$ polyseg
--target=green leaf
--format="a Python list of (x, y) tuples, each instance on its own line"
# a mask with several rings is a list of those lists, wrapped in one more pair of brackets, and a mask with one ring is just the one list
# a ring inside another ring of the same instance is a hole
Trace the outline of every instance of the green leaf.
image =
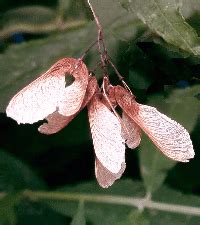
[(152, 62), (150, 59), (145, 56), (144, 52), (143, 52), (138, 48), (134, 48), (136, 49), (131, 49), (131, 52), (133, 52), (131, 61), (130, 61), (133, 66), (130, 67), (129, 72), (129, 81), (132, 87), (138, 89), (145, 89), (145, 90), (150, 86), (153, 81), (154, 72)]
[(71, 225), (86, 225), (85, 217), (84, 212), (84, 202), (82, 201), (80, 201), (78, 207), (76, 214), (75, 214), (71, 223)]
[(187, 21), (197, 32), (199, 36), (200, 34), (200, 2), (197, 0), (179, 0), (179, 7), (181, 12), (186, 19), (187, 17)]
[[(149, 100), (147, 104), (156, 107), (160, 111), (169, 117), (175, 120), (184, 126), (188, 131), (192, 131), (197, 121), (198, 116), (200, 112), (200, 103), (196, 97), (195, 97), (198, 92), (199, 94), (199, 85), (191, 87), (184, 89), (174, 89), (167, 98), (164, 98), (159, 95), (152, 96)], [(166, 177), (168, 170), (172, 168), (177, 162), (171, 160), (164, 156), (150, 140), (145, 134), (142, 138), (140, 148), (140, 168), (141, 172), (147, 192), (151, 193), (156, 191), (160, 187), (164, 181)]]
[[(179, 191), (176, 191), (169, 188), (165, 186), (164, 186), (158, 190), (153, 194), (153, 198), (155, 201), (163, 203), (163, 202), (177, 205), (175, 204), (190, 206), (195, 206), (200, 209), (200, 200), (199, 196), (197, 196), (190, 194), (185, 194)], [(156, 225), (165, 224), (188, 225), (186, 224), (195, 225), (200, 224), (200, 217), (198, 216), (193, 216), (174, 213), (171, 213), (163, 211), (163, 212), (159, 211), (155, 212), (155, 210), (150, 210), (149, 213), (148, 218), (150, 218), (150, 224)], [(173, 205), (170, 207), (173, 208)]]
[(64, 18), (64, 17), (66, 13), (69, 8), (71, 1), (72, 0), (58, 0), (58, 7), (57, 11), (59, 12), (57, 12), (60, 17), (63, 18)]
[(146, 135), (143, 135), (140, 147), (139, 148), (140, 164), (140, 168), (141, 174), (148, 194), (149, 193), (150, 194), (154, 192), (161, 186), (165, 179), (167, 175), (168, 170), (172, 168), (176, 163), (176, 162), (169, 159), (164, 156), (156, 147), (150, 140)]
[[(3, 225), (13, 225), (17, 224), (24, 225), (30, 224), (28, 225), (43, 224), (53, 225), (56, 224), (60, 225), (64, 225), (66, 224), (66, 220), (67, 218), (57, 213), (50, 208), (43, 204), (36, 202), (33, 198), (31, 203), (28, 199), (24, 199), (23, 192), (12, 192), (14, 193), (9, 193), (5, 195), (5, 197), (0, 196), (0, 224)], [(5, 193), (1, 193), (2, 196)]]
[[(20, 89), (34, 79), (39, 76), (41, 72), (44, 72), (54, 63), (61, 57), (80, 56), (83, 51), (84, 47), (88, 45), (93, 40), (92, 36), (87, 38), (89, 30), (93, 34), (91, 26), (87, 28), (77, 31), (73, 31), (69, 33), (56, 35), (42, 40), (33, 41), (25, 43), (20, 45), (16, 45), (10, 46), (4, 54), (0, 56), (1, 75), (0, 76), (1, 83), (0, 87), (0, 91), (3, 95), (1, 98), (0, 103), (1, 109), (6, 107), (4, 106), (8, 104), (8, 96), (13, 96), (16, 91)], [(82, 40), (80, 43), (80, 39)]]
[[(108, 204), (89, 202), (84, 201), (85, 215), (88, 221), (95, 225), (106, 225), (117, 224), (117, 222), (121, 221), (127, 217), (131, 211), (132, 207), (123, 205)], [(120, 181), (111, 187), (107, 189), (103, 189), (98, 185), (96, 181), (94, 182), (89, 182), (69, 187), (65, 187), (58, 190), (61, 191), (76, 193), (99, 194), (105, 195), (106, 194), (111, 195), (122, 196), (120, 195), (129, 196), (144, 196), (145, 192), (142, 183), (136, 182), (129, 180), (123, 180), (125, 181)], [(51, 208), (60, 213), (68, 216), (72, 216), (76, 213), (77, 209), (77, 203), (68, 201), (67, 202), (55, 201), (45, 201)]]
[(55, 12), (50, 8), (37, 5), (39, 6), (26, 6), (14, 9), (12, 9), (8, 11), (3, 14), (1, 24), (4, 24), (2, 25), (7, 26), (13, 24), (15, 20), (16, 25), (18, 23), (25, 23), (39, 24), (46, 23), (54, 19), (55, 17)]
[[(187, 224), (193, 225), (197, 225), (200, 220), (200, 217), (197, 216), (187, 215), (185, 210), (181, 214), (175, 212), (162, 211), (163, 207), (158, 203), (162, 203), (173, 204), (171, 205), (167, 205), (168, 209), (173, 208), (174, 204), (179, 204), (179, 209), (183, 206), (191, 206), (199, 208), (200, 203), (200, 199), (198, 196), (190, 195), (183, 194), (179, 192), (166, 187), (162, 187), (154, 193), (153, 198), (160, 209), (155, 209), (149, 205), (150, 209), (147, 208), (142, 212), (135, 210), (133, 212), (133, 206), (131, 205), (122, 204), (123, 200), (123, 197), (129, 197), (130, 202), (132, 197), (136, 198), (140, 197), (144, 195), (144, 191), (142, 182), (137, 182), (130, 180), (124, 180), (122, 179), (114, 184), (113, 186), (108, 189), (103, 189), (97, 186), (96, 182), (90, 182), (69, 187), (65, 187), (59, 191), (66, 192), (66, 194), (84, 194), (84, 193), (88, 195), (93, 194), (99, 194), (99, 203), (97, 199), (95, 202), (87, 202), (85, 199), (85, 212), (87, 220), (91, 223), (95, 225), (108, 225), (112, 224), (121, 225), (132, 225), (139, 224), (143, 225), (154, 224), (158, 225), (163, 224), (177, 224), (179, 225), (184, 224), (183, 221), (187, 221), (186, 225)], [(57, 212), (61, 213), (61, 214), (70, 216), (74, 215), (77, 210), (77, 203), (60, 198), (59, 197), (60, 201), (52, 200), (43, 200), (46, 204)], [(119, 204), (112, 202), (112, 203), (108, 201), (107, 203), (101, 201), (101, 195), (109, 195), (108, 199), (112, 200), (112, 197), (120, 197)], [(53, 196), (52, 192), (50, 196)]]
[[(6, 106), (8, 103), (10, 98), (18, 91), (37, 77), (42, 73), (49, 69), (49, 67), (59, 59), (63, 57), (80, 57), (84, 51), (97, 37), (96, 25), (92, 23), (85, 27), (77, 30), (72, 30), (66, 33), (62, 33), (50, 36), (41, 40), (32, 41), (18, 45), (11, 45), (4, 53), (0, 55), (0, 92), (1, 96), (0, 101), (0, 111), (4, 111)], [(105, 29), (106, 41), (109, 53), (114, 61), (116, 58), (116, 50), (119, 43), (118, 39), (113, 38), (113, 34), (109, 32), (117, 28), (116, 25), (117, 21), (113, 21), (111, 25)], [(127, 23), (134, 23), (136, 17), (132, 16), (132, 19), (129, 17), (127, 22), (125, 13), (119, 14), (119, 17), (121, 14), (121, 18), (124, 24), (120, 23), (120, 29), (116, 31), (122, 36), (125, 35), (128, 39), (134, 38), (136, 33), (132, 32), (127, 34), (125, 31)], [(96, 49), (88, 55), (88, 65), (94, 67), (99, 60), (97, 51)], [(98, 77), (103, 76), (97, 74)], [(135, 29), (137, 29), (136, 25)]]
[(177, 3), (177, 5), (184, 17), (188, 19), (192, 17), (194, 14), (198, 13), (199, 10), (200, 12), (200, 1), (198, 0), (178, 0)]
[(185, 20), (181, 14), (178, 10), (177, 4), (175, 0), (131, 0), (130, 7), (133, 11), (151, 30), (155, 32), (160, 36), (167, 42), (179, 48), (195, 55), (200, 55), (200, 39), (195, 31)]
[(16, 224), (16, 215), (14, 207), (18, 205), (20, 202), (22, 197), (21, 193), (11, 193), (13, 194), (8, 194), (0, 200), (0, 223), (13, 225)]
[[(125, 12), (127, 14), (126, 10), (123, 9), (120, 5), (119, 3), (114, 0), (100, 0), (102, 1), (94, 0), (90, 0), (91, 3), (97, 15), (98, 16), (99, 16), (100, 23), (101, 23), (103, 27), (110, 25), (115, 21), (118, 21)], [(110, 13), (109, 14), (111, 6), (112, 8), (112, 13)]]
[(149, 220), (145, 218), (147, 217), (144, 212), (145, 211), (137, 210), (132, 210), (131, 212), (126, 219), (116, 224), (119, 225), (150, 225), (149, 221), (147, 221)]
[(32, 172), (28, 166), (23, 163), (18, 159), (8, 153), (4, 152), (0, 149), (0, 190), (5, 191), (10, 191), (8, 192), (29, 188), (33, 189), (40, 188), (44, 188), (44, 184), (40, 178), (38, 178), (34, 172)]
[(150, 85), (152, 81), (149, 80), (151, 79), (147, 76), (144, 75), (147, 75), (142, 72), (144, 71), (130, 70), (129, 73), (129, 80), (131, 84), (133, 87), (134, 88), (143, 89), (147, 89)]
[(47, 33), (49, 29), (50, 31), (54, 25), (55, 27), (55, 20), (56, 16), (55, 12), (51, 9), (47, 7), (39, 6), (24, 6), (26, 7), (22, 7), (10, 10), (4, 13), (0, 21), (0, 39), (8, 37), (14, 33), (18, 32), (33, 33), (37, 33), (37, 30), (40, 29), (40, 33)]
[(43, 204), (39, 202), (35, 202), (34, 198), (32, 202), (25, 199), (16, 207), (15, 208), (15, 213), (17, 221), (17, 224), (24, 225), (34, 225), (38, 224), (53, 225), (66, 225), (70, 224), (70, 222), (71, 218), (69, 217), (64, 216), (56, 212), (50, 208)]
[(197, 97), (200, 92), (200, 85), (193, 85), (195, 86), (188, 87), (184, 89), (173, 89), (170, 94), (165, 100), (166, 104), (166, 108), (165, 112), (175, 120), (181, 124), (190, 132), (193, 130), (197, 122), (198, 117), (200, 114), (200, 102)]
[[(127, 9), (126, 11), (117, 1), (113, 0), (93, 0), (89, 1), (91, 2), (93, 6), (103, 28), (106, 32), (105, 33), (105, 40), (107, 44), (107, 35), (112, 36), (116, 39), (123, 41), (128, 41), (130, 40), (130, 36), (135, 38), (133, 39), (139, 38), (137, 37), (144, 33), (144, 27), (143, 23), (139, 20), (137, 16), (131, 13), (127, 13)], [(114, 50), (116, 49), (110, 48), (109, 49), (109, 53)], [(112, 7), (112, 13), (109, 12)]]

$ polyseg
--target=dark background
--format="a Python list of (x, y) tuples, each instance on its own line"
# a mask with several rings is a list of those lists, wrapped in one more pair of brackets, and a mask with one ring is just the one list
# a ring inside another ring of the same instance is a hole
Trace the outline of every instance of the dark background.
[[(94, 167), (94, 154), (86, 109), (84, 109), (71, 123), (60, 132), (56, 134), (48, 136), (39, 133), (37, 130), (42, 121), (32, 125), (19, 125), (11, 119), (6, 117), (5, 113), (0, 113), (0, 149), (11, 154), (26, 164), (40, 177), (45, 181), (48, 187), (52, 190), (63, 185), (76, 184), (87, 181), (95, 180)], [(166, 94), (166, 90), (177, 88), (182, 89), (193, 86), (200, 83), (200, 63), (191, 63), (190, 59), (186, 57), (171, 57), (171, 52), (163, 46), (152, 42), (152, 37), (147, 37), (145, 41), (139, 39), (136, 43), (137, 51), (135, 49), (135, 40), (127, 42), (120, 42), (117, 49), (116, 66), (126, 79), (140, 103), (146, 104), (148, 96)], [(182, 193), (200, 195), (200, 181), (199, 176), (200, 154), (200, 141), (199, 137), (200, 131), (200, 124), (198, 119), (191, 135), (196, 155), (194, 159), (188, 164), (178, 163), (170, 170), (165, 181), (165, 185)], [(0, 54), (4, 54), (7, 48), (13, 44), (18, 45), (37, 39), (44, 39), (51, 34), (40, 34), (18, 33), (0, 41)], [(133, 150), (128, 149), (126, 152), (126, 159), (127, 167), (122, 179), (129, 178), (133, 180), (141, 181), (138, 155), (139, 149)], [(55, 0), (48, 1), (42, 0), (38, 1), (34, 0), (24, 1), (20, 0), (16, 1), (12, 0), (0, 0), (0, 12), (2, 17), (6, 11), (17, 7), (38, 4), (55, 8), (57, 4)], [(139, 84), (131, 82), (130, 74), (133, 69), (142, 75), (145, 80), (149, 80), (142, 86)], [(114, 75), (113, 71), (110, 72), (114, 83), (118, 82)], [(92, 16), (88, 13), (88, 9), (84, 9), (88, 20)], [(200, 99), (200, 94), (196, 98)]]
[[(94, 157), (91, 137), (87, 120), (87, 113), (84, 109), (70, 124), (59, 133), (54, 135), (46, 136), (38, 132), (37, 127), (43, 122), (32, 125), (17, 125), (16, 122), (9, 118), (3, 113), (0, 114), (1, 139), (0, 147), (16, 156), (29, 164), (39, 175), (43, 177), (51, 188), (64, 184), (77, 182), (94, 179)], [(166, 85), (170, 85), (183, 88), (199, 82), (199, 77), (200, 65), (190, 65), (186, 59), (175, 58), (171, 59), (168, 57), (165, 49), (151, 42), (140, 42), (136, 44), (145, 55), (146, 59), (142, 61), (138, 58), (138, 62), (132, 65), (132, 59), (136, 57), (134, 51), (132, 51), (130, 43), (124, 43), (119, 46), (118, 53), (118, 60), (117, 67), (123, 74), (127, 74), (131, 66), (135, 66), (144, 73), (148, 70), (151, 81), (151, 83), (146, 90), (136, 89), (136, 96), (141, 103), (145, 101), (148, 94), (157, 93), (162, 93)], [(200, 142), (199, 137), (200, 129), (200, 125), (197, 121), (197, 124), (191, 135), (196, 153), (195, 159), (191, 161), (187, 167), (183, 164), (179, 163), (173, 168), (166, 179), (166, 183), (174, 188), (187, 192), (191, 192), (196, 194), (200, 194), (199, 163), (199, 150)], [(0, 9), (1, 13), (16, 7), (38, 4), (53, 7), (57, 6), (55, 0), (49, 1), (42, 0), (18, 1), (8, 0), (0, 2)], [(127, 151), (126, 155), (127, 163), (127, 168), (124, 176), (136, 179), (141, 179), (138, 166), (137, 151)], [(42, 38), (41, 35), (19, 34), (22, 40), (27, 41)], [(9, 39), (2, 41), (5, 48), (11, 44), (19, 41), (14, 34)], [(183, 182), (187, 179), (187, 183)], [(126, 51), (123, 49), (129, 49)]]

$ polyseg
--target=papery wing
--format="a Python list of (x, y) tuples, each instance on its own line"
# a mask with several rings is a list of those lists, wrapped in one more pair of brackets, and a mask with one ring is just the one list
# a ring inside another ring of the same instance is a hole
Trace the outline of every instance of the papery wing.
[(59, 109), (59, 113), (65, 116), (69, 116), (75, 114), (80, 108), (82, 104), (86, 91), (87, 86), (88, 84), (89, 76), (88, 71), (86, 66), (81, 60), (73, 59), (67, 64), (71, 65), (71, 70), (67, 71), (66, 72), (73, 75), (75, 79), (75, 80), (70, 86), (66, 87), (64, 85), (64, 95), (63, 93), (61, 100), (60, 98), (58, 104)]
[(98, 89), (98, 85), (97, 81), (95, 77), (91, 77), (89, 80), (88, 85), (86, 91), (85, 97), (83, 101), (82, 105), (79, 111), (76, 113), (70, 116), (64, 116), (62, 115), (57, 111), (49, 115), (48, 115), (46, 119), (48, 123), (45, 123), (41, 125), (38, 129), (39, 132), (42, 133), (47, 134), (47, 135), (56, 133), (62, 129), (66, 126), (67, 126), (69, 122), (71, 122), (75, 116), (76, 117), (79, 112), (86, 106), (91, 99), (94, 94)]
[(118, 105), (117, 104), (115, 96), (115, 87), (111, 85), (109, 85), (108, 89), (107, 87), (108, 91), (108, 97), (114, 108)]
[(71, 116), (65, 116), (61, 115), (58, 111), (55, 111), (55, 112), (47, 116), (46, 121), (47, 119), (47, 123), (43, 123), (38, 129), (39, 132), (45, 134), (49, 135), (52, 134), (59, 132), (61, 130), (71, 122), (77, 114), (75, 114)]
[(121, 170), (121, 165), (124, 161), (125, 155), (125, 145), (124, 140), (121, 135), (121, 127), (120, 123), (117, 118), (101, 101), (100, 96), (95, 95), (92, 99), (88, 106), (88, 112), (91, 132), (96, 156), (103, 166), (112, 173), (117, 173)]
[(186, 129), (178, 123), (165, 115), (159, 112), (156, 108), (145, 105), (140, 105), (140, 109), (138, 115), (134, 116), (134, 121), (141, 127), (154, 143), (166, 156), (177, 161), (187, 162), (194, 157), (194, 153), (193, 146), (191, 141), (190, 136)]
[(124, 111), (122, 114), (122, 121), (126, 129), (125, 131), (123, 128), (123, 137), (125, 138), (127, 146), (132, 149), (136, 148), (140, 143), (141, 139), (141, 128), (135, 123), (133, 119), (131, 119)]
[[(63, 115), (67, 116), (71, 115), (75, 113), (80, 109), (85, 93), (88, 82), (88, 72), (87, 68), (83, 62), (77, 59), (69, 58), (65, 58), (60, 60), (56, 63), (45, 73), (24, 88), (13, 97), (10, 101), (7, 107), (6, 112), (8, 116), (14, 119), (19, 123), (33, 123), (43, 119), (58, 109), (58, 112)], [(69, 86), (65, 87), (65, 77), (69, 75), (74, 75), (75, 81)]]
[(194, 151), (190, 136), (186, 129), (178, 123), (165, 115), (159, 112), (156, 108), (136, 103), (134, 97), (128, 92), (121, 87), (119, 85), (115, 91), (116, 99), (121, 108), (126, 112), (128, 116), (134, 120), (144, 131), (158, 148), (167, 156), (172, 159), (177, 161), (188, 162), (189, 159), (194, 157)]
[(120, 171), (117, 174), (113, 173), (112, 173), (103, 166), (100, 161), (96, 158), (95, 161), (95, 174), (98, 182), (101, 187), (106, 188), (107, 188), (112, 185), (115, 181), (116, 180), (120, 178), (124, 172), (126, 166), (125, 162), (122, 163)]

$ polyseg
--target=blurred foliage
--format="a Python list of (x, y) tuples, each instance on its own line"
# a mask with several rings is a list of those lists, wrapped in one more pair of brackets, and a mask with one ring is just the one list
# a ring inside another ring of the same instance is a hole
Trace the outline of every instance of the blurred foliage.
[[(144, 224), (174, 224), (181, 224), (185, 221), (188, 222), (184, 224), (192, 224), (197, 225), (200, 221), (200, 217), (192, 217), (189, 215), (174, 214), (165, 212), (157, 211), (149, 209), (150, 210), (141, 211), (133, 210), (132, 206), (124, 205), (121, 202), (121, 205), (114, 204), (104, 204), (96, 202), (85, 202), (85, 212), (86, 220), (91, 223), (99, 225), (103, 224), (107, 225), (114, 224), (127, 224), (134, 224), (134, 219), (137, 225)], [(88, 182), (83, 184), (79, 184), (75, 186), (68, 186), (56, 191), (61, 192), (72, 193), (93, 194), (97, 194), (101, 197), (101, 196), (108, 195), (112, 197), (119, 196), (123, 200), (123, 196), (130, 198), (134, 195), (134, 197), (140, 197), (144, 195), (145, 191), (142, 182), (134, 182), (128, 179), (124, 179), (123, 181), (119, 181), (114, 185), (108, 189), (104, 190), (97, 185), (96, 182)], [(163, 202), (183, 205), (182, 204), (194, 206), (199, 206), (200, 198), (196, 196), (189, 195), (185, 195), (177, 191), (174, 191), (168, 188), (163, 186), (155, 195), (156, 202)], [(72, 216), (76, 213), (78, 204), (74, 202), (69, 202), (55, 201), (49, 200), (51, 201), (44, 201), (47, 205), (63, 215)]]
[(133, 0), (128, 7), (146, 24), (151, 30), (155, 32), (159, 35), (167, 42), (179, 48), (189, 52), (195, 55), (199, 55), (200, 53), (199, 47), (200, 39), (196, 33), (189, 24), (187, 24), (182, 15), (179, 13), (176, 0), (170, 0), (166, 1), (160, 0), (154, 1), (156, 0)]
[[(166, 98), (160, 95), (154, 95), (149, 98), (148, 101), (149, 104), (155, 107), (160, 111), (174, 119), (185, 127), (189, 131), (193, 130), (198, 118), (199, 114), (199, 100), (195, 96), (199, 93), (200, 85), (197, 85), (192, 87), (188, 87), (184, 89), (174, 89), (169, 92)], [(162, 184), (167, 175), (168, 170), (169, 170), (177, 163), (168, 159), (162, 154), (159, 151), (153, 143), (145, 136), (144, 136), (141, 143), (140, 148), (140, 161), (141, 173), (146, 187), (149, 193), (156, 191)], [(183, 112), (180, 115), (179, 109)]]
[(27, 188), (35, 189), (40, 188), (44, 188), (45, 186), (43, 181), (37, 177), (34, 173), (29, 167), (25, 165), (19, 160), (5, 152), (4, 153), (1, 149), (0, 154), (0, 190), (3, 191), (7, 191), (9, 192), (23, 190)]
[(71, 223), (71, 225), (84, 225), (86, 224), (84, 212), (84, 202), (82, 201), (80, 201), (77, 211), (77, 213), (75, 214)]
[[(80, 57), (91, 43), (95, 41), (97, 36), (97, 29), (85, 0), (55, 0), (27, 1), (1, 0), (0, 5), (0, 124), (1, 129), (0, 160), (0, 225), (14, 224), (27, 225), (33, 224), (114, 225), (157, 225), (166, 224), (187, 225), (200, 224), (200, 216), (175, 213), (155, 209), (136, 207), (116, 203), (110, 204), (103, 202), (89, 202), (79, 199), (75, 201), (51, 199), (43, 200), (33, 196), (28, 197), (24, 195), (26, 189), (48, 193), (57, 187), (56, 193), (82, 193), (104, 195), (135, 198), (142, 198), (147, 195), (157, 202), (195, 207), (199, 210), (200, 181), (199, 177), (200, 145), (199, 135), (200, 131), (199, 115), (200, 111), (200, 38), (200, 1), (196, 0), (100, 0), (91, 0), (103, 26), (105, 34), (105, 41), (108, 52), (116, 66), (132, 89), (139, 102), (156, 107), (162, 112), (179, 122), (190, 132), (196, 154), (194, 160), (187, 164), (176, 163), (164, 157), (144, 134), (140, 146), (135, 150), (126, 150), (127, 168), (122, 180), (117, 182), (110, 188), (105, 190), (98, 186), (94, 175), (94, 158), (86, 110), (80, 113), (67, 127), (57, 134), (50, 136), (46, 136), (38, 133), (37, 128), (41, 122), (33, 125), (19, 125), (5, 116), (5, 109), (10, 99), (14, 94), (49, 68), (54, 62), (63, 57)], [(98, 50), (94, 47), (88, 54), (85, 61), (90, 69), (95, 68), (99, 60)], [(119, 82), (110, 67), (111, 80), (115, 83)], [(102, 78), (101, 70), (97, 70), (96, 75), (98, 79)]]

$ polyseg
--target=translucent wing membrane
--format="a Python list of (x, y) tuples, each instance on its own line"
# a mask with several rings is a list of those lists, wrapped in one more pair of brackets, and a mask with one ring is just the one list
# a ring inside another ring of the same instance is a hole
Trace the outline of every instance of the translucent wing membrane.
[[(66, 116), (69, 116), (77, 112), (80, 108), (82, 104), (85, 95), (89, 77), (88, 71), (86, 66), (82, 61), (75, 59), (74, 59), (68, 64), (71, 64), (71, 70), (67, 71), (67, 73), (71, 74), (74, 76), (75, 80), (71, 85), (64, 88), (64, 93), (59, 101), (59, 113)], [(64, 87), (66, 86), (65, 84)]]
[[(49, 70), (34, 81), (24, 88), (13, 97), (10, 102), (6, 110), (7, 116), (8, 116), (14, 119), (19, 123), (33, 123), (43, 119), (57, 110), (61, 114), (65, 116), (71, 115), (75, 113), (80, 109), (85, 93), (88, 82), (89, 77), (87, 68), (83, 62), (79, 60), (71, 58), (63, 58), (53, 65)], [(75, 81), (71, 85), (66, 87), (65, 78), (68, 75), (73, 75)]]
[(119, 121), (115, 115), (101, 102), (100, 95), (95, 95), (92, 99), (88, 106), (88, 112), (91, 132), (96, 156), (103, 166), (112, 173), (117, 173), (121, 170), (121, 166), (125, 159), (125, 147), (124, 140), (121, 135), (121, 126)]
[(89, 80), (88, 85), (86, 91), (85, 97), (83, 101), (82, 105), (79, 111), (76, 113), (70, 116), (65, 116), (61, 115), (58, 111), (56, 111), (48, 116), (47, 115), (46, 121), (47, 119), (48, 123), (45, 123), (38, 128), (39, 132), (46, 134), (51, 134), (56, 133), (62, 129), (66, 126), (67, 126), (70, 121), (86, 106), (91, 99), (94, 94), (98, 89), (98, 86), (97, 81), (95, 77), (91, 77)]
[(140, 126), (153, 142), (165, 155), (174, 160), (185, 162), (188, 162), (189, 159), (194, 157), (194, 152), (192, 143), (189, 134), (184, 127), (183, 127), (175, 121), (169, 118), (163, 114), (159, 112), (156, 108), (136, 103), (133, 96), (123, 88), (118, 85), (115, 91), (116, 99), (120, 106), (132, 120)]
[(125, 138), (127, 146), (132, 149), (136, 148), (140, 143), (141, 139), (141, 129), (124, 111), (122, 114), (122, 121), (126, 129), (127, 130), (123, 131), (123, 137)]
[(178, 161), (187, 162), (190, 160), (187, 160), (194, 157), (194, 153), (193, 146), (191, 141), (190, 136), (186, 129), (180, 125), (180, 124), (159, 112), (156, 108), (144, 105), (140, 105), (140, 109), (138, 115), (134, 116), (134, 121), (141, 127), (154, 143), (164, 154), (170, 158)]
[(61, 130), (71, 122), (76, 115), (77, 114), (75, 114), (71, 116), (65, 116), (61, 115), (58, 111), (55, 111), (55, 112), (47, 116), (46, 119), (48, 123), (43, 123), (38, 129), (39, 132), (45, 134), (49, 135), (52, 134), (59, 132)]
[(97, 158), (95, 160), (95, 174), (98, 182), (101, 187), (106, 188), (107, 188), (112, 185), (115, 181), (116, 180), (120, 178), (124, 172), (124, 171), (126, 167), (125, 161), (124, 163), (122, 163), (120, 171), (116, 174), (111, 172), (105, 168)]

